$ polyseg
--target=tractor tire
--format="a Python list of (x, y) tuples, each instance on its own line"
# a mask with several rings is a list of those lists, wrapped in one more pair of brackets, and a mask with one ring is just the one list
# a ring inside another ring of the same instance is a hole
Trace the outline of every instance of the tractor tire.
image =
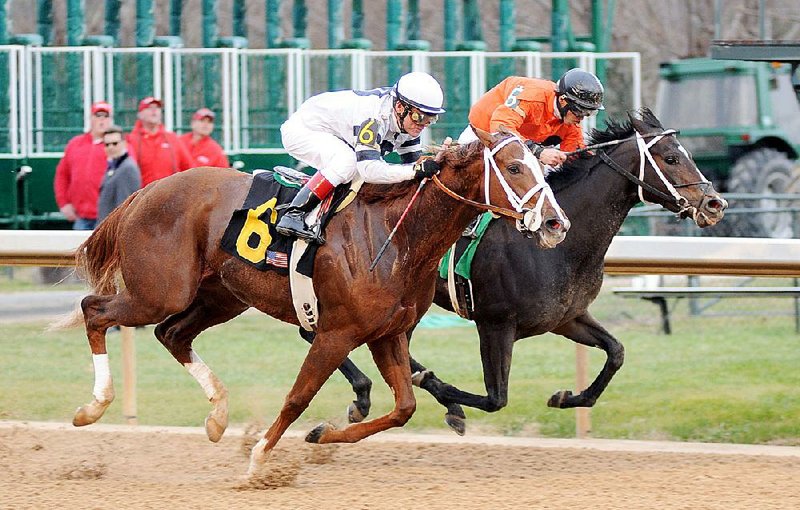
[[(750, 152), (739, 158), (732, 168), (727, 187), (729, 193), (751, 193), (760, 195), (781, 194), (797, 192), (799, 174), (794, 162), (784, 153), (771, 148), (762, 148)], [(728, 214), (713, 230), (711, 234), (716, 236), (747, 237), (794, 238), (793, 214), (784, 212), (760, 212), (748, 213)], [(766, 197), (758, 200), (732, 200), (730, 206), (740, 211), (748, 208), (761, 210), (790, 205), (794, 205), (782, 200), (777, 200)]]

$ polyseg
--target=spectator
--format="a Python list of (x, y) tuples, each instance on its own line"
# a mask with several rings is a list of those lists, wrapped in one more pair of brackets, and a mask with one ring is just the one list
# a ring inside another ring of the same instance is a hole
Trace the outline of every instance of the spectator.
[(175, 133), (165, 129), (162, 123), (162, 101), (153, 97), (146, 97), (139, 102), (137, 120), (132, 131), (127, 138), (128, 149), (134, 154), (141, 173), (142, 187), (156, 180), (190, 168), (194, 166), (191, 156), (186, 148)]
[(228, 159), (220, 145), (210, 136), (214, 128), (215, 115), (213, 111), (207, 108), (200, 108), (193, 114), (191, 122), (191, 132), (181, 136), (182, 141), (192, 157), (194, 161), (194, 166), (206, 166), (226, 168), (230, 167)]
[(129, 196), (141, 187), (141, 177), (138, 165), (128, 154), (126, 142), (122, 130), (119, 126), (113, 125), (106, 130), (103, 136), (103, 142), (108, 161), (107, 169), (103, 178), (100, 189), (97, 207), (97, 220), (98, 224), (115, 208)]
[(55, 199), (61, 212), (68, 221), (73, 222), (73, 230), (92, 230), (96, 224), (99, 189), (106, 167), (106, 156), (102, 142), (103, 134), (111, 123), (112, 107), (108, 102), (98, 101), (91, 106), (90, 130), (86, 133), (76, 136), (69, 141), (65, 148), (63, 157), (57, 165), (54, 182)]

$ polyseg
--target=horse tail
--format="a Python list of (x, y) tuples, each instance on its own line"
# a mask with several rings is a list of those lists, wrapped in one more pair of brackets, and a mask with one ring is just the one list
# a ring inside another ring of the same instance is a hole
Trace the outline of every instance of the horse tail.
[[(127, 208), (140, 192), (136, 191), (106, 217), (86, 240), (76, 249), (75, 256), (76, 273), (85, 278), (90, 288), (90, 293), (97, 295), (112, 295), (118, 292), (117, 278), (120, 262), (120, 253), (117, 247), (117, 240)], [(79, 303), (71, 313), (60, 318), (49, 325), (47, 329), (51, 331), (76, 327), (83, 323), (83, 312)]]

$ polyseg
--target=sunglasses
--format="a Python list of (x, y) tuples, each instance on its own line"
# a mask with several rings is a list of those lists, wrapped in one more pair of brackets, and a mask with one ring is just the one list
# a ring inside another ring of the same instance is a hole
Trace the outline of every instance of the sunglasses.
[(121, 143), (121, 141), (117, 141), (113, 142), (104, 142), (104, 144), (107, 148), (108, 147), (116, 146)]
[(438, 114), (426, 114), (420, 111), (412, 108), (409, 115), (413, 123), (421, 127), (426, 127), (433, 124), (437, 122), (438, 118)]
[(582, 118), (588, 117), (596, 115), (598, 110), (582, 108), (578, 106), (570, 104), (568, 107), (571, 112), (577, 117)]
[(109, 116), (108, 112), (100, 111), (95, 113), (94, 112), (94, 117), (101, 118), (108, 118)]

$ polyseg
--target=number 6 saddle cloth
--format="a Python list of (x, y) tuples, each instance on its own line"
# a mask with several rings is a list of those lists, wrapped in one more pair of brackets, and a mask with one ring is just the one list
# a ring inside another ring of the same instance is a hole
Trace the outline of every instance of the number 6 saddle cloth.
[[(275, 226), (284, 212), (282, 205), (289, 204), (302, 186), (311, 176), (285, 167), (277, 167), (272, 171), (260, 170), (255, 171), (249, 192), (241, 208), (234, 211), (221, 241), (221, 248), (228, 253), (248, 263), (261, 271), (275, 270), (284, 275), (288, 274), (288, 263), (295, 238), (282, 235), (275, 230)], [(337, 208), (342, 208), (346, 199), (351, 200), (350, 186), (346, 184), (338, 187), (320, 206), (316, 228), (324, 228)], [(313, 261), (318, 245), (311, 244), (298, 262), (298, 272), (311, 278), (313, 269)]]

